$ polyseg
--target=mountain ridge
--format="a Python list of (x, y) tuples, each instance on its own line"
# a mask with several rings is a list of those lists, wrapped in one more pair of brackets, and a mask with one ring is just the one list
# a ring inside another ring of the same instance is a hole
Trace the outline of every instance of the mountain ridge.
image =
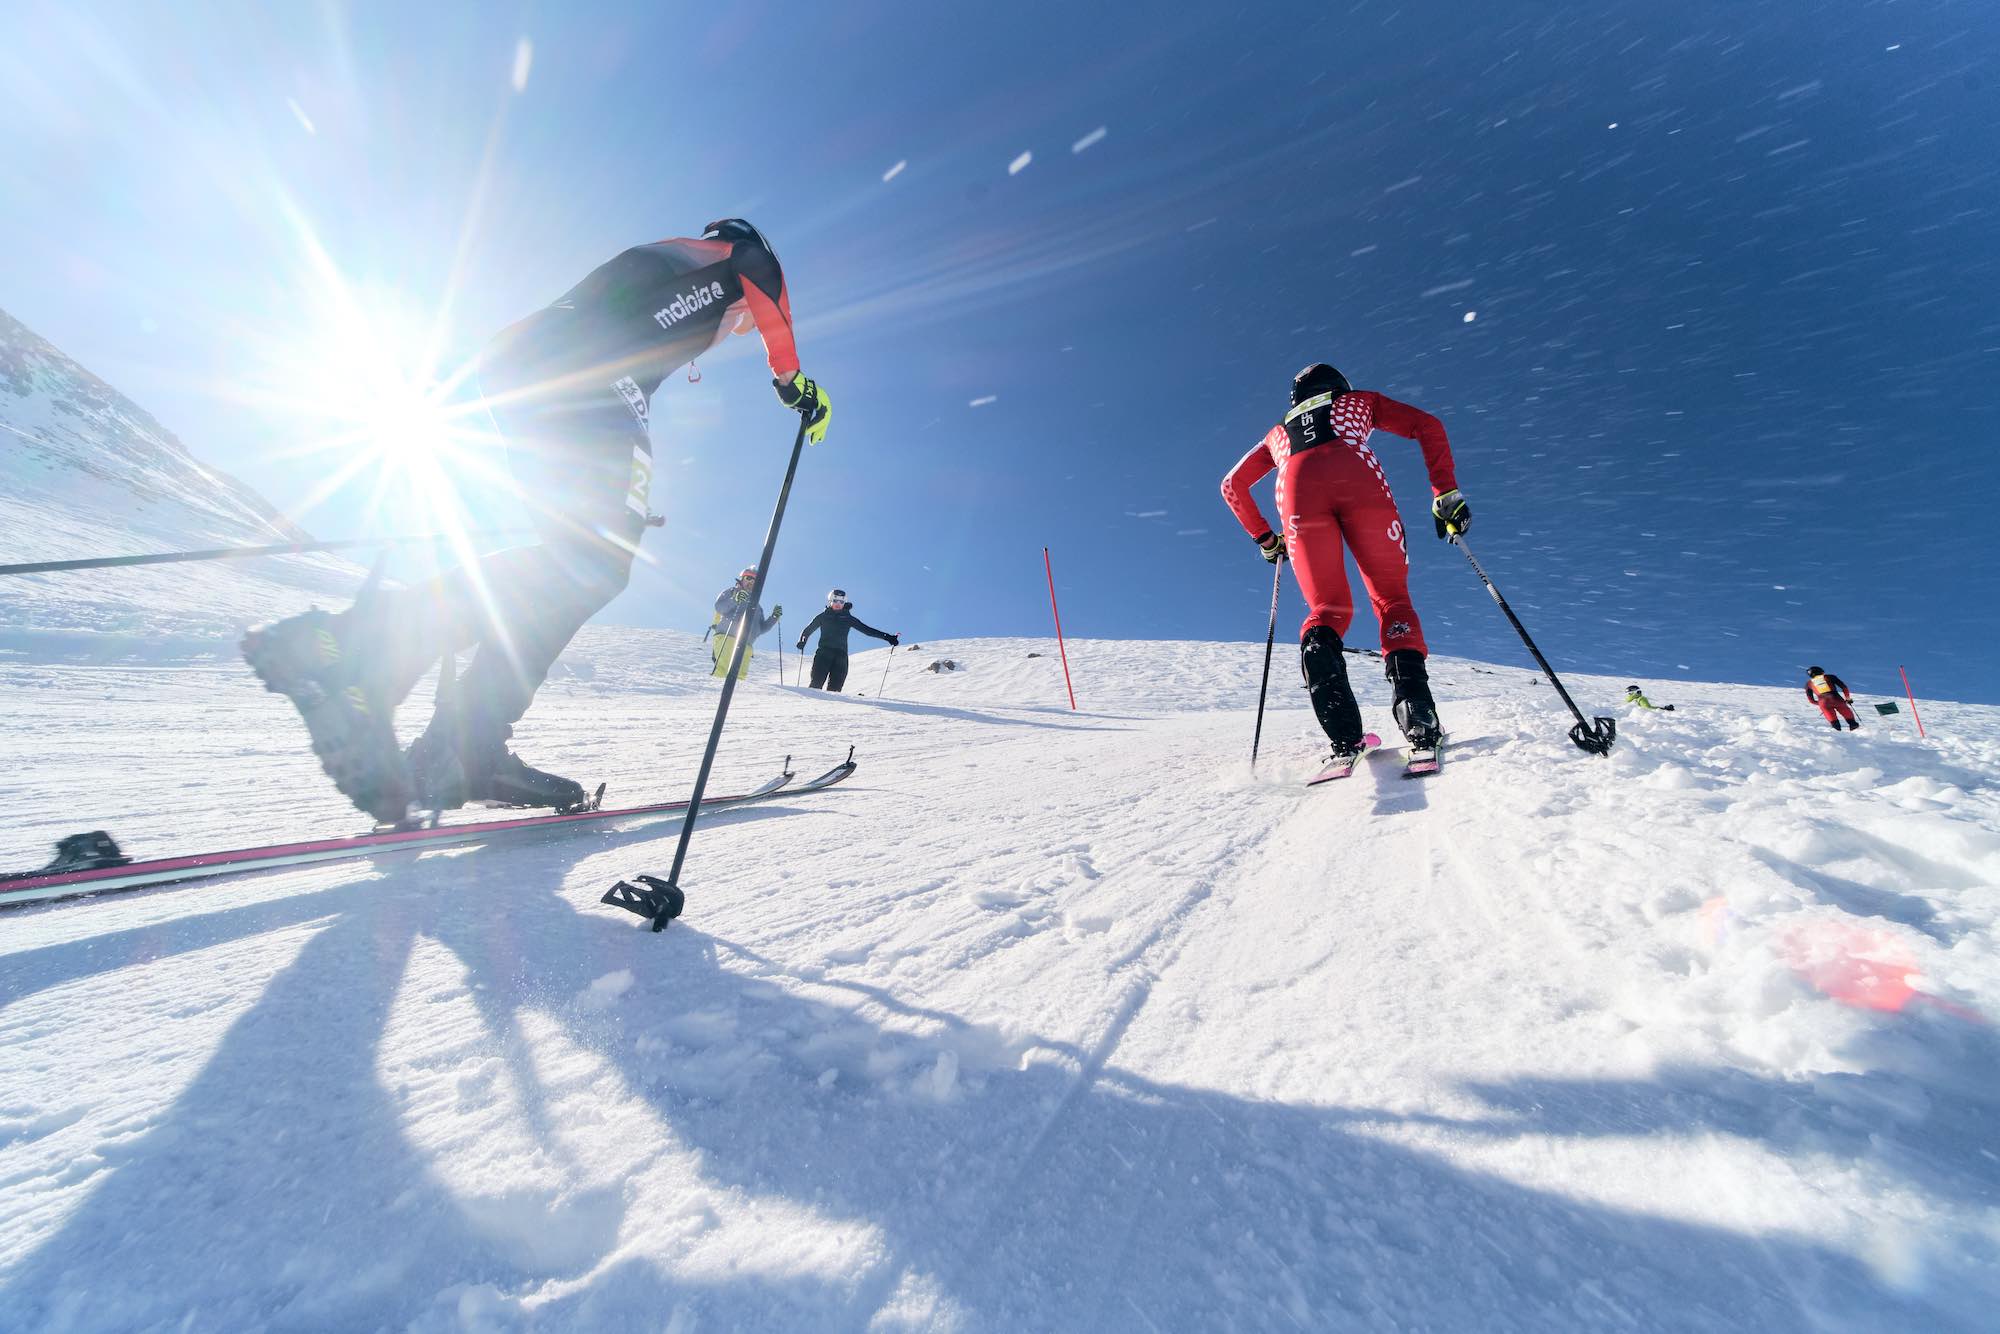
[[(243, 482), (198, 460), (184, 442), (141, 405), (0, 308), (0, 561), (15, 562), (311, 541), (313, 536)], [(325, 556), (293, 556), (242, 564), (183, 565), (12, 577), (0, 602), (0, 654), (70, 658), (213, 650), (249, 624), (302, 607), (313, 598), (343, 600), (361, 573), (355, 565)]]

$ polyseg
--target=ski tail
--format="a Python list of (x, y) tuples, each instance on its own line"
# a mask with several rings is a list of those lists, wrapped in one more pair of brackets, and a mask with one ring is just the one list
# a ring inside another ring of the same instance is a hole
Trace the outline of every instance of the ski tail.
[(1429, 776), (1440, 772), (1443, 753), (1449, 737), (1441, 734), (1435, 745), (1428, 747), (1411, 747), (1406, 751), (1405, 764), (1402, 774), (1405, 779)]
[(1336, 755), (1313, 777), (1306, 782), (1309, 787), (1350, 777), (1358, 763), (1363, 757), (1381, 746), (1381, 738), (1376, 734), (1367, 732), (1362, 739), (1361, 748), (1349, 755)]

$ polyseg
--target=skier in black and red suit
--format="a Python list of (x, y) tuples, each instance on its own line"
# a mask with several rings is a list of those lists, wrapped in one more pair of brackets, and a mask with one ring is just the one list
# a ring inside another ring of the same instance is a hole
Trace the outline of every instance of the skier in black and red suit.
[[(630, 248), (599, 267), (554, 303), (501, 332), (482, 353), (478, 379), (492, 417), (507, 441), (510, 467), (538, 531), (538, 543), (499, 552), (413, 588), (370, 593), (342, 614), (313, 611), (252, 632), (244, 640), (244, 656), (269, 688), (291, 697), (307, 724), (324, 769), (353, 804), (381, 820), (402, 819), (413, 800), (427, 807), (450, 807), (481, 799), (528, 806), (576, 807), (586, 799), (581, 784), (530, 767), (509, 751), (506, 742), (556, 658), (581, 626), (625, 587), (647, 516), (651, 461), (647, 408), (665, 378), (733, 333), (760, 333), (781, 403), (801, 413), (814, 444), (825, 438), (828, 395), (799, 369), (785, 279), (776, 255), (758, 230), (739, 218), (709, 223), (700, 238), (676, 238)], [(425, 671), (445, 654), (476, 645), (478, 651), (454, 690), (443, 691), (429, 727), (402, 756), (391, 714)]]
[[(1302, 666), (1317, 717), (1337, 757), (1358, 752), (1364, 734), (1358, 705), (1349, 684), (1342, 648), (1355, 611), (1345, 569), (1345, 550), (1352, 549), (1380, 626), (1385, 672), (1393, 687), (1393, 714), (1413, 749), (1438, 745), (1442, 732), (1426, 676), (1426, 640), (1408, 592), (1406, 531), (1382, 468), (1367, 442), (1378, 428), (1420, 443), (1435, 497), (1432, 508), (1437, 535), (1467, 530), (1470, 510), (1457, 487), (1446, 429), (1435, 416), (1377, 392), (1355, 390), (1337, 369), (1319, 362), (1300, 371), (1293, 382), (1290, 412), (1225, 476), (1221, 492), (1236, 517), (1272, 563), (1290, 557), (1309, 611), (1301, 629)], [(1275, 532), (1250, 494), (1250, 486), (1276, 469), (1276, 499), (1283, 533)]]
[(1851, 692), (1842, 679), (1814, 664), (1809, 667), (1805, 691), (1806, 696), (1818, 709), (1823, 717), (1834, 730), (1840, 731), (1844, 720), (1849, 731), (1859, 730), (1859, 725), (1853, 710)]

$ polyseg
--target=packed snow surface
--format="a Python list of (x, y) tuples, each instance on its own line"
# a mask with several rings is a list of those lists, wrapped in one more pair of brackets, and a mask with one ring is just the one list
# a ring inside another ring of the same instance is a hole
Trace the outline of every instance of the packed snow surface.
[[(597, 901), (614, 879), (669, 865), (677, 823), (635, 824), (549, 840), (303, 869), (0, 912), (0, 1329), (658, 1329), (1989, 1329), (2000, 1294), (2000, 953), (2000, 710), (1938, 704), (1919, 742), (1907, 712), (1835, 735), (1795, 690), (1714, 685), (1655, 690), (1673, 714), (1613, 708), (1623, 680), (1571, 681), (1585, 708), (1620, 718), (1608, 760), (1573, 749), (1554, 693), (1523, 667), (1433, 660), (1452, 745), (1436, 779), (1404, 782), (1391, 751), (1337, 786), (1303, 789), (1319, 750), (1291, 655), (1280, 654), (1258, 772), (1247, 762), (1262, 645), (1073, 642), (1074, 714), (1052, 642), (966, 640), (856, 655), (848, 698), (782, 687), (766, 652), (737, 696), (713, 790), (752, 787), (790, 755), (803, 778), (859, 749), (847, 786), (705, 819), (687, 864), (688, 916), (662, 935)], [(236, 666), (106, 667), (17, 660), (0, 666), (0, 857), (33, 866), (60, 834), (105, 827), (139, 856), (356, 829), (308, 756), (291, 710)], [(716, 697), (692, 636), (591, 629), (569, 654), (515, 738), (523, 755), (638, 802), (686, 791)], [(1393, 736), (1378, 668), (1355, 660), (1368, 726)]]

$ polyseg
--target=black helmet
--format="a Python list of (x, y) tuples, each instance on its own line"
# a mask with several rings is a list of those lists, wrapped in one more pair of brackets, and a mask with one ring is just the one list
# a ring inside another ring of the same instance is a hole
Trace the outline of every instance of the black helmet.
[(1315, 363), (1302, 369), (1294, 378), (1291, 394), (1292, 405), (1296, 406), (1310, 398), (1329, 392), (1336, 396), (1352, 391), (1352, 386), (1344, 375), (1334, 367), (1324, 363)]
[(1627, 685), (1627, 693), (1642, 693), (1640, 687), (1636, 684)]
[(717, 239), (735, 242), (750, 242), (775, 255), (768, 242), (753, 225), (740, 218), (723, 218), (708, 223), (704, 228), (701, 239)]
[(1809, 676), (1817, 676), (1823, 674), (1823, 669), (1816, 665), (1814, 666), (1809, 666), (1807, 670)]

